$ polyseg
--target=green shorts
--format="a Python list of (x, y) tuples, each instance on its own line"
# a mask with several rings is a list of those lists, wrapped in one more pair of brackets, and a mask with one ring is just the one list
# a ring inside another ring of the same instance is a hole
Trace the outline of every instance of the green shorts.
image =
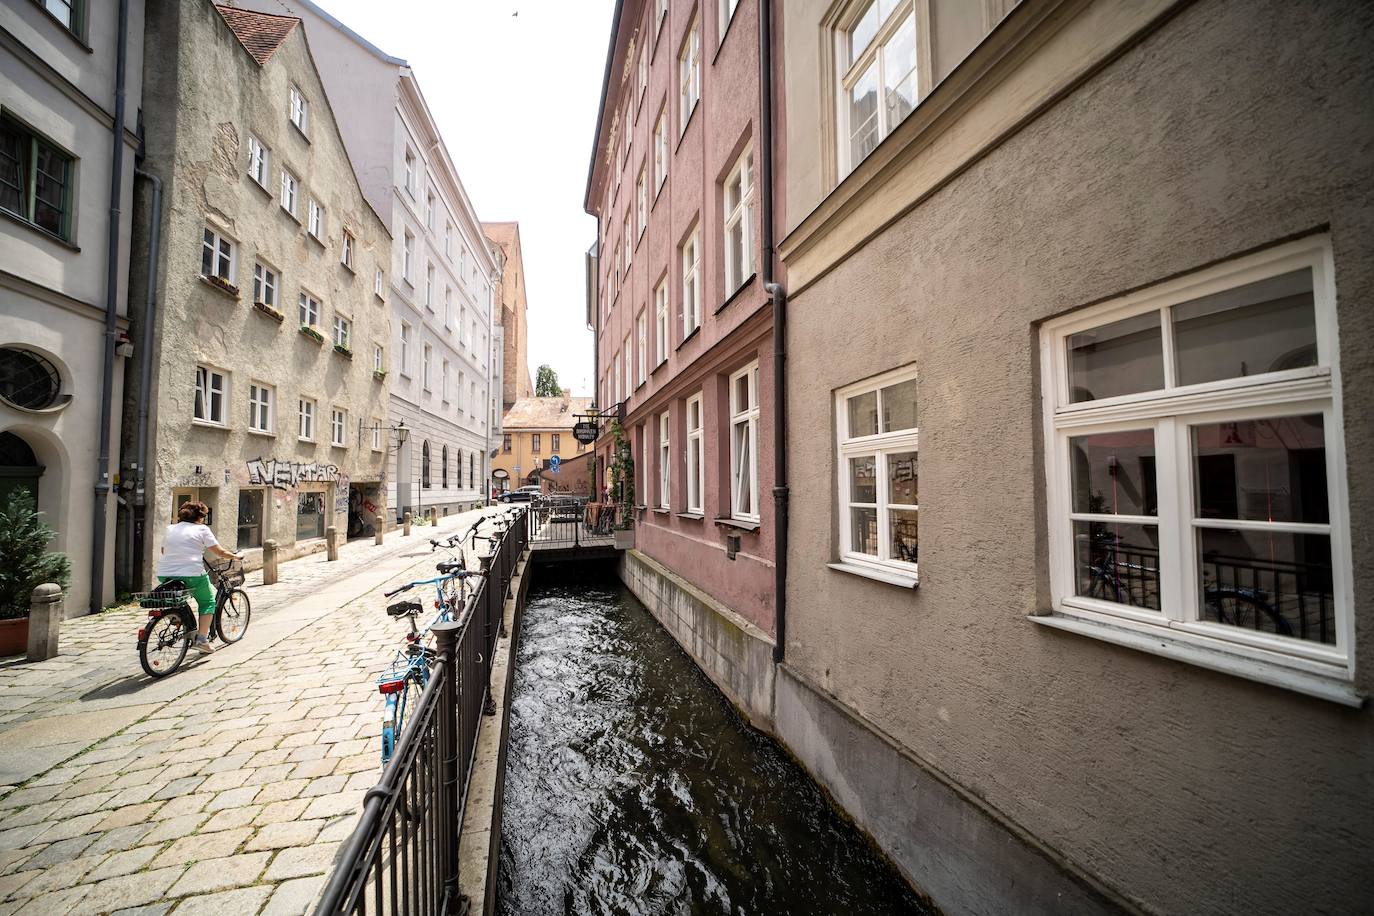
[(165, 582), (175, 579), (184, 582), (195, 601), (198, 615), (203, 616), (213, 615), (215, 607), (215, 595), (208, 576), (203, 574), (198, 576), (159, 576), (159, 582)]

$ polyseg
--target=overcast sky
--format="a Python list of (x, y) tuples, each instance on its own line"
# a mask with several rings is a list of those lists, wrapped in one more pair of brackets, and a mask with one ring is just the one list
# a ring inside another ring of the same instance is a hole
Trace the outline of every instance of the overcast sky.
[[(531, 379), (540, 363), (552, 364), (562, 384), (579, 396), (592, 394), (592, 336), (585, 323), (584, 254), (595, 240), (595, 221), (583, 210), (583, 197), (614, 0), (314, 0), (319, 5), (386, 53), (410, 62), (480, 219), (487, 221), (517, 220), (521, 225), (530, 320), (529, 353)], [(347, 100), (330, 100), (337, 107)]]

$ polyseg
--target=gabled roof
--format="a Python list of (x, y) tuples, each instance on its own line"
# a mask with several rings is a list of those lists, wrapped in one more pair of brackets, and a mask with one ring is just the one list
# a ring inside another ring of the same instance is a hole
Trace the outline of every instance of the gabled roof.
[(505, 413), (502, 426), (504, 430), (517, 429), (530, 429), (534, 430), (571, 428), (577, 421), (574, 415), (588, 413), (592, 399), (588, 397), (529, 397), (517, 400)]
[(300, 21), (299, 18), (262, 13), (216, 4), (215, 8), (249, 54), (261, 66), (266, 64)]

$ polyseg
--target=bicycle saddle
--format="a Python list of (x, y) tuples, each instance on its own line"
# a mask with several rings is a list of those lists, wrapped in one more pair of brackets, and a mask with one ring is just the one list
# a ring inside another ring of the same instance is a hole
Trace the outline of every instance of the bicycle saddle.
[(440, 562), (435, 566), (439, 572), (446, 575), (456, 571), (465, 571), (465, 567), (462, 563), (456, 562)]
[(413, 601), (404, 601), (391, 604), (387, 608), (388, 615), (394, 617), (399, 617), (409, 615), (418, 615), (422, 610), (422, 606), (419, 602)]

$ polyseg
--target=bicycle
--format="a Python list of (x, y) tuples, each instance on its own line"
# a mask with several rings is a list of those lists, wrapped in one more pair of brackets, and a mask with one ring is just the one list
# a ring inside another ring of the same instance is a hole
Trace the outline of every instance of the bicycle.
[(378, 690), (385, 698), (382, 738), (382, 764), (388, 762), (403, 731), (406, 715), (428, 683), (430, 666), (434, 658), (433, 651), (422, 641), (436, 623), (456, 620), (469, 599), (467, 579), (484, 573), (466, 569), (461, 562), (441, 562), (435, 565), (441, 576), (407, 583), (383, 594), (389, 598), (418, 586), (434, 585), (436, 591), (435, 606), (438, 612), (421, 631), (416, 624), (424, 605), (414, 599), (388, 604), (387, 614), (394, 618), (407, 617), (410, 631), (406, 636), (406, 647), (398, 653), (391, 667), (377, 679)]
[[(149, 611), (147, 620), (138, 633), (137, 645), (141, 667), (153, 679), (173, 674), (182, 664), (198, 631), (198, 621), (187, 600), (188, 589), (182, 579), (170, 579), (149, 592), (136, 594), (141, 607)], [(206, 561), (205, 566), (216, 591), (211, 632), (225, 645), (236, 643), (246, 633), (251, 617), (251, 602), (241, 587), (245, 579), (241, 560), (233, 559), (219, 565)]]

